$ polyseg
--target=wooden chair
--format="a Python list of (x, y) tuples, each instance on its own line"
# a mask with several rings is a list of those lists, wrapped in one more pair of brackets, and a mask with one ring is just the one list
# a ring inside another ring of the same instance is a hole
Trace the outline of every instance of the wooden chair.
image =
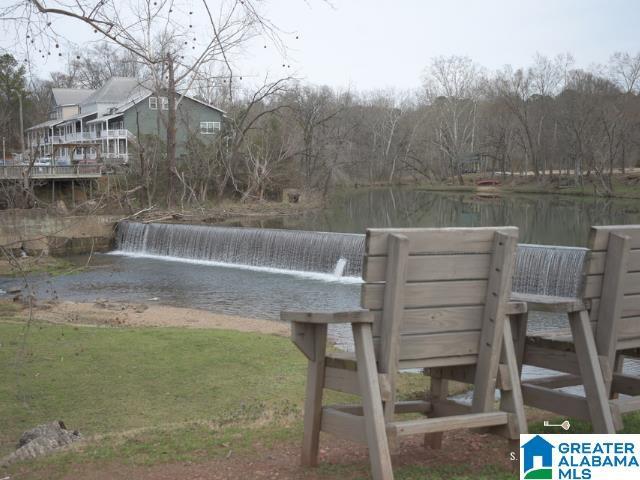
[[(529, 310), (541, 310), (568, 313), (570, 331), (556, 330), (529, 335), (520, 345), (523, 350), (523, 363), (565, 373), (559, 376), (549, 376), (523, 382), (522, 387), (525, 404), (560, 414), (590, 421), (595, 433), (613, 433), (623, 427), (621, 414), (640, 409), (640, 378), (624, 374), (622, 370), (624, 356), (637, 354), (640, 349), (640, 225), (592, 227), (589, 243), (590, 252), (585, 265), (585, 275), (582, 292), (579, 299), (528, 299), (524, 296), (513, 296), (517, 300), (528, 301)], [(558, 389), (583, 384), (585, 397)], [(522, 332), (526, 331), (526, 318), (518, 323), (521, 333), (517, 336), (524, 338)], [(619, 399), (618, 394), (632, 395)]]
[[(374, 479), (393, 479), (390, 451), (397, 447), (397, 438), (414, 434), (433, 435), (425, 439), (431, 444), (438, 445), (440, 432), (462, 428), (489, 427), (513, 440), (527, 431), (510, 325), (505, 319), (510, 312), (523, 313), (523, 304), (512, 305), (508, 303), (518, 230), (514, 227), (495, 228), (407, 229), (371, 229), (367, 231), (361, 301), (362, 311), (336, 313), (281, 312), (281, 319), (291, 322), (293, 341), (309, 359), (305, 407), (302, 465), (313, 466), (317, 463), (320, 430), (367, 445)], [(430, 400), (396, 402), (396, 373), (402, 368), (421, 368), (432, 377)], [(326, 353), (327, 325), (332, 323), (351, 323), (356, 354)], [(467, 407), (446, 399), (446, 378), (453, 378), (474, 384), (473, 405)], [(322, 406), (323, 388), (359, 395), (363, 404)], [(427, 418), (400, 421), (395, 415), (413, 412), (424, 414)], [(496, 384), (502, 391), (501, 407), (496, 411), (494, 399)]]

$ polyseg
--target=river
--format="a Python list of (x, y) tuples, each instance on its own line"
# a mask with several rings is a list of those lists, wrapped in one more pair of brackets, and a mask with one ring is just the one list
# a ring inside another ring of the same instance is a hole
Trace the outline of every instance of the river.
[[(166, 304), (172, 306), (196, 308), (227, 314), (266, 319), (278, 319), (280, 310), (346, 310), (358, 308), (360, 287), (353, 279), (328, 274), (310, 275), (306, 272), (289, 272), (262, 266), (184, 259), (163, 255), (147, 255), (114, 253), (93, 255), (89, 267), (78, 273), (54, 277), (34, 276), (30, 281), (39, 300), (55, 299), (91, 302), (101, 298), (116, 301)], [(325, 209), (298, 216), (256, 220), (254, 227), (278, 229), (352, 233), (363, 233), (367, 227), (463, 227), (514, 225), (520, 228), (520, 242), (567, 246), (586, 246), (590, 225), (640, 223), (640, 202), (609, 199), (547, 195), (509, 195), (490, 197), (466, 193), (434, 192), (413, 188), (367, 189), (354, 190), (336, 195)], [(566, 318), (535, 313), (531, 315), (530, 329), (566, 325)], [(330, 333), (339, 346), (350, 349), (351, 341), (346, 326), (335, 326)], [(0, 277), (0, 293), (16, 283), (16, 279)], [(537, 375), (542, 371), (526, 369), (526, 376)], [(636, 364), (624, 366), (640, 369)]]
[[(147, 258), (97, 253), (91, 260), (91, 267), (79, 273), (50, 278), (41, 276), (33, 278), (38, 297), (91, 302), (99, 298), (135, 302), (157, 302), (174, 306), (199, 308), (222, 313), (269, 319), (276, 319), (282, 309), (302, 309), (341, 310), (359, 307), (359, 285), (336, 278), (306, 276), (267, 269), (237, 268), (232, 264), (193, 261), (187, 262), (165, 257)], [(258, 227), (335, 232), (363, 233), (367, 227), (442, 227), (514, 225), (520, 228), (520, 242), (572, 246), (586, 246), (590, 225), (640, 223), (640, 201), (545, 195), (506, 195), (498, 197), (486, 197), (468, 193), (434, 192), (413, 188), (353, 190), (336, 195), (325, 209), (294, 217), (282, 217), (255, 221)], [(0, 277), (0, 289), (6, 290), (16, 280)]]

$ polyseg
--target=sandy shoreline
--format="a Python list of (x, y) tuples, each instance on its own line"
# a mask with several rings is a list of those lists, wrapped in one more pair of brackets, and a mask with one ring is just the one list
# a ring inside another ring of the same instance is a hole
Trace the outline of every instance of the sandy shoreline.
[[(122, 303), (106, 301), (98, 301), (94, 303), (87, 303), (64, 301), (52, 303), (40, 304), (34, 310), (35, 320), (58, 323), (73, 324), (83, 324), (127, 327), (174, 327), (223, 329), (288, 336), (290, 332), (289, 325), (276, 321), (248, 318), (215, 313), (191, 308), (183, 308), (161, 305), (152, 305), (136, 303)], [(26, 308), (21, 314), (26, 316)]]

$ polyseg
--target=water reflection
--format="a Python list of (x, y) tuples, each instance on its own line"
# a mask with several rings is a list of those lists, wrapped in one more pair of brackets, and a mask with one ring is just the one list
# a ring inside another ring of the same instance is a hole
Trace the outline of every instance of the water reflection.
[(562, 245), (586, 246), (590, 225), (640, 223), (640, 207), (637, 201), (556, 195), (503, 195), (499, 197), (489, 197), (470, 193), (434, 192), (412, 188), (355, 190), (335, 197), (328, 208), (295, 218), (284, 217), (262, 223), (266, 227), (361, 233), (370, 227), (468, 227), (514, 225), (520, 228), (520, 242)]

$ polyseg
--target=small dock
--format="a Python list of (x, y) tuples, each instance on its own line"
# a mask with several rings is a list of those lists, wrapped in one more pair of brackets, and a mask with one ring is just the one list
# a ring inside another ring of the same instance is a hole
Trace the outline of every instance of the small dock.
[(94, 179), (100, 178), (102, 175), (101, 165), (81, 165), (59, 166), (34, 166), (30, 169), (26, 166), (16, 165), (11, 166), (0, 166), (0, 180), (22, 180), (27, 174), (29, 178), (41, 180), (71, 180)]

